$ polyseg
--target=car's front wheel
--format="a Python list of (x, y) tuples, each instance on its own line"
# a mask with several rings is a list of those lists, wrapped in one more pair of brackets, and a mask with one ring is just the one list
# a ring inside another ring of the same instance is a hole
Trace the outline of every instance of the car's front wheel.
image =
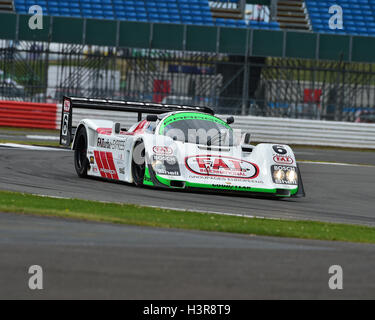
[(76, 143), (74, 151), (74, 158), (75, 168), (78, 176), (82, 178), (87, 176), (87, 169), (88, 171), (89, 162), (87, 158), (87, 135), (86, 130), (83, 126), (78, 132), (76, 138)]
[(141, 141), (137, 141), (134, 147), (132, 159), (132, 174), (135, 186), (143, 186), (144, 177), (145, 173), (145, 150), (144, 143)]

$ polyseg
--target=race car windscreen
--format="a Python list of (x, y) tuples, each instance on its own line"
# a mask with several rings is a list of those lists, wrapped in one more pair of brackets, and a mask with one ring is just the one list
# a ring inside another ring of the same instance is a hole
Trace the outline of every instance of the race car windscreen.
[(232, 128), (227, 123), (220, 119), (210, 115), (198, 113), (178, 113), (165, 119), (160, 128), (160, 134), (168, 136), (175, 140), (190, 143), (217, 146), (233, 146), (235, 142)]

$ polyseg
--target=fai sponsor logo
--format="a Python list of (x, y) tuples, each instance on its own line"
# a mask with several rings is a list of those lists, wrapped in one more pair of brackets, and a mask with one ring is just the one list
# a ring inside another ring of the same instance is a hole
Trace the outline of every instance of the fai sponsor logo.
[(289, 156), (275, 155), (273, 158), (274, 162), (278, 164), (293, 164), (294, 160)]
[(70, 110), (70, 100), (64, 100), (64, 112), (69, 112)]
[(217, 156), (206, 155), (198, 156), (193, 156), (185, 158), (185, 164), (188, 170), (198, 175), (207, 176), (226, 177), (231, 178), (252, 179), (256, 178), (259, 174), (259, 167), (255, 164), (250, 162), (235, 158), (222, 156), (221, 157)]
[(169, 147), (165, 146), (155, 146), (153, 147), (153, 151), (155, 154), (162, 155), (171, 155), (173, 154), (173, 150)]

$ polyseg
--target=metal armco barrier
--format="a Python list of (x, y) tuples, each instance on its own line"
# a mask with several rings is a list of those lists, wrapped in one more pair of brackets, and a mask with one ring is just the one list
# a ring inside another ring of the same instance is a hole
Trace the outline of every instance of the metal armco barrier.
[(57, 110), (58, 109), (56, 104), (32, 103), (26, 102), (4, 101), (0, 101), (0, 126), (20, 127), (31, 128), (56, 129), (56, 121), (58, 117)]
[(345, 147), (356, 148), (368, 148), (375, 149), (375, 124), (355, 123), (345, 122), (325, 121), (294, 119), (279, 118), (263, 117), (239, 116), (235, 118), (235, 123), (231, 126), (240, 130), (251, 133), (253, 141), (262, 142), (268, 142), (290, 144), (325, 146)]
[[(252, 136), (252, 141), (291, 144), (359, 148), (368, 148), (375, 149), (375, 124), (308, 120), (265, 117), (241, 116), (235, 116), (235, 123), (231, 126), (235, 129), (241, 129), (243, 133), (249, 132)], [(61, 116), (61, 106), (53, 104), (44, 104), (0, 101), (0, 126), (13, 126), (31, 128), (36, 128), (59, 129)], [(91, 110), (77, 109), (73, 114), (73, 126), (76, 126), (79, 121), (84, 118), (99, 119), (105, 119), (120, 122), (122, 127), (128, 128), (137, 121), (137, 114), (118, 112), (106, 112), (105, 114), (99, 110)], [(221, 119), (226, 119), (227, 115), (218, 115)]]
[[(364, 148), (375, 149), (375, 124), (309, 120), (282, 118), (265, 117), (243, 116), (235, 116), (235, 122), (231, 126), (235, 129), (241, 129), (243, 133), (250, 132), (252, 137), (252, 141), (259, 142), (320, 146), (327, 146), (357, 148)], [(136, 114), (129, 114), (118, 112), (110, 112), (103, 116), (103, 112), (92, 110), (88, 113), (87, 110), (76, 110), (73, 115), (73, 126), (76, 126), (79, 120), (85, 118), (114, 120), (121, 123), (122, 127), (128, 128), (136, 122), (137, 118)], [(225, 120), (229, 115), (216, 115)]]

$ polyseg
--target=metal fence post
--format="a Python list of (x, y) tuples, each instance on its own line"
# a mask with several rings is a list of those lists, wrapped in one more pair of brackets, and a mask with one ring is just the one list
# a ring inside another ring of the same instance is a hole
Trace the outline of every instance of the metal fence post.
[(279, 1), (275, 0), (271, 0), (270, 11), (270, 21), (276, 21), (277, 13), (277, 2)]
[(242, 102), (241, 114), (246, 116), (247, 112), (246, 112), (248, 101), (248, 96), (249, 82), (248, 84), (249, 78), (249, 68), (248, 64), (249, 50), (249, 29), (247, 29), (246, 44), (245, 55), (244, 64), (245, 62), (244, 69), (243, 83)]

